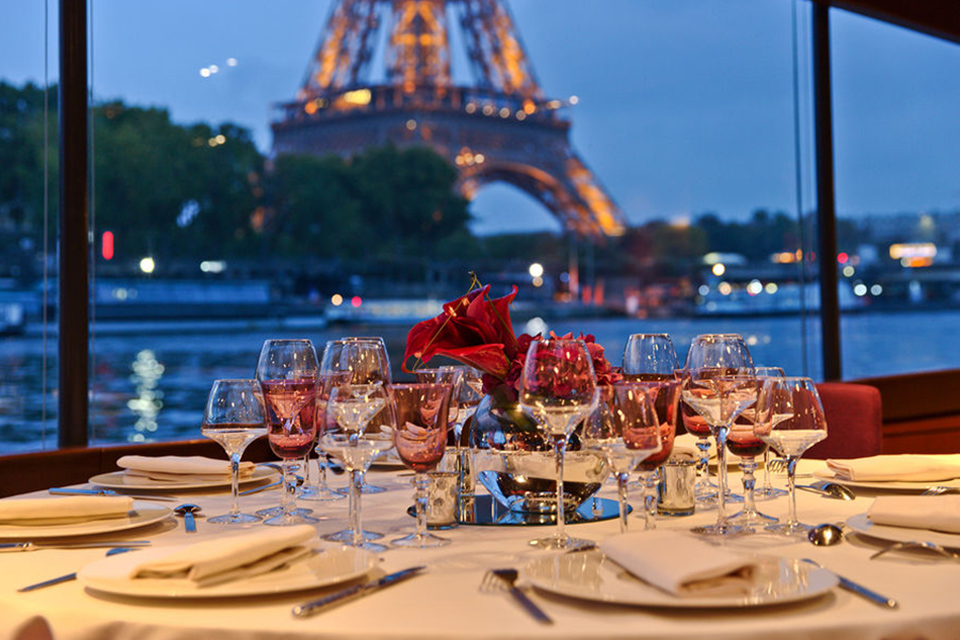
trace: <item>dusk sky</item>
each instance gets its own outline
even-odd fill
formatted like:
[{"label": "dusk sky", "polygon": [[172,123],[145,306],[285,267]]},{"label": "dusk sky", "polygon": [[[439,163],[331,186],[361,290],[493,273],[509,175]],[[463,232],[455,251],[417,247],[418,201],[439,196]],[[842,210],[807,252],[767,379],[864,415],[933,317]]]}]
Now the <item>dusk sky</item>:
[{"label": "dusk sky", "polygon": [[[682,219],[710,211],[741,219],[759,207],[796,213],[791,25],[792,0],[614,0],[587,2],[571,0],[513,0],[509,6],[544,91],[551,97],[579,96],[579,104],[570,111],[573,145],[618,202],[632,225],[654,219]],[[330,0],[168,0],[158,3],[98,0],[93,3],[93,87],[96,100],[121,99],[130,104],[167,107],[177,123],[232,121],[253,130],[261,150],[270,150],[270,104],[290,100],[299,86],[328,15]],[[833,27],[838,208],[841,215],[960,210],[960,46],[834,10]],[[0,0],[0,79],[18,84],[44,81],[44,2]],[[548,212],[511,187],[493,186],[482,191],[473,205],[477,232],[559,228]],[[812,207],[809,107],[809,2],[800,0],[802,159],[804,171],[803,207]],[[50,80],[56,80],[56,42],[50,48]],[[56,34],[56,2],[50,2],[50,33]],[[221,71],[205,79],[199,71],[215,63]],[[464,82],[469,77],[462,65],[454,74]]]}]

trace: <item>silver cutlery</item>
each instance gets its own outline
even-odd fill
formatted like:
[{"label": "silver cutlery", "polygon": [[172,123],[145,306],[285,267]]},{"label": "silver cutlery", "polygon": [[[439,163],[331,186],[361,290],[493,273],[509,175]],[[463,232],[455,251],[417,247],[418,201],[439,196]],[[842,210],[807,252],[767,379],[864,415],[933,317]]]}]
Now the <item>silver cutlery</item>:
[{"label": "silver cutlery", "polygon": [[553,624],[553,620],[541,609],[522,591],[515,585],[519,572],[515,569],[493,569],[486,572],[481,583],[481,591],[501,591],[506,590],[530,615],[540,622],[546,624]]},{"label": "silver cutlery", "polygon": [[377,589],[391,585],[420,574],[427,567],[423,566],[417,566],[389,574],[378,579],[355,585],[337,591],[330,595],[298,605],[292,609],[293,616],[301,618],[308,617],[331,605],[368,594]]},{"label": "silver cutlery", "polygon": [[940,485],[936,486],[929,487],[919,495],[926,496],[934,496],[939,495],[950,492],[956,492],[960,491],[960,487],[955,487],[949,486]]},{"label": "silver cutlery", "polygon": [[123,493],[109,489],[90,489],[78,488],[60,487],[48,489],[48,493],[55,495],[89,495],[114,496],[124,496],[142,500],[163,501],[177,501],[178,497],[160,494],[133,494]]},{"label": "silver cutlery", "polygon": [[[891,609],[895,609],[899,607],[898,601],[878,593],[862,585],[836,573],[832,572],[838,578],[840,587],[852,592],[880,606]],[[820,568],[825,568],[817,562],[809,558],[804,558],[803,561],[811,564]]]},{"label": "silver cutlery", "polygon": [[201,511],[201,506],[191,503],[184,503],[174,508],[174,512],[178,515],[184,518],[185,530],[188,533],[195,533],[197,532],[195,514]]},{"label": "silver cutlery", "polygon": [[831,546],[842,542],[844,535],[842,526],[830,523],[825,523],[814,526],[810,529],[807,536],[810,542],[817,546]]},{"label": "silver cutlery", "polygon": [[813,485],[796,485],[796,488],[808,491],[832,498],[844,500],[855,500],[856,494],[848,488],[839,484],[831,482],[823,482]]},{"label": "silver cutlery", "polygon": [[960,554],[950,551],[938,544],[930,541],[900,541],[884,549],[879,550],[870,556],[871,560],[879,557],[889,552],[907,549],[919,549],[931,551],[941,556],[955,560],[960,560]]},{"label": "silver cutlery", "polygon": [[[67,574],[19,588],[17,592],[27,592],[54,585],[73,580],[77,578],[77,572]],[[108,556],[124,553],[137,550],[136,548],[126,547],[116,547],[108,550],[106,554]]]},{"label": "silver cutlery", "polygon": [[150,545],[151,541],[109,541],[66,543],[51,543],[28,541],[20,542],[8,542],[0,543],[0,552],[15,551],[31,551],[47,549],[77,549],[96,548],[141,547]]}]

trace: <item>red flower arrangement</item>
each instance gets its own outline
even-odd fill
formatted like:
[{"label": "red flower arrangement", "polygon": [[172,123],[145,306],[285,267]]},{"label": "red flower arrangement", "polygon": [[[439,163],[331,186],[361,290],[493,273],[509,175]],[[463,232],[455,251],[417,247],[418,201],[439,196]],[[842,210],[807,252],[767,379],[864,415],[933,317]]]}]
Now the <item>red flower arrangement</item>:
[{"label": "red flower arrangement", "polygon": [[[416,324],[408,333],[402,368],[406,372],[412,372],[406,367],[410,358],[415,358],[414,369],[437,356],[444,356],[483,371],[484,392],[488,394],[498,390],[516,399],[519,380],[530,343],[543,339],[541,334],[534,336],[523,334],[518,337],[514,333],[509,308],[517,293],[516,285],[507,296],[494,299],[489,298],[490,285],[472,289],[464,296],[443,305],[443,312],[436,317]],[[598,384],[611,384],[620,380],[621,376],[605,358],[603,347],[595,342],[594,336],[580,334],[592,358]],[[572,339],[573,335],[567,334],[559,338]],[[550,337],[559,337],[551,332]]]}]

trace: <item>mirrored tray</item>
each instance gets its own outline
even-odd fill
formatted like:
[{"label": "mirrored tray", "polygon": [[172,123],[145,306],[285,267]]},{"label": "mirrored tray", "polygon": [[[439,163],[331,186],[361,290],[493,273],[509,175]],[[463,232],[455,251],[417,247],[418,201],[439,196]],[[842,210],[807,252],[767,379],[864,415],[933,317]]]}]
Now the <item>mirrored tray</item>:
[{"label": "mirrored tray", "polygon": [[[494,526],[556,526],[556,515],[552,513],[534,513],[511,511],[502,505],[489,495],[477,495],[466,500],[464,507],[458,518],[458,522],[463,525]],[[576,510],[565,512],[565,524],[573,524],[602,521],[619,517],[619,508],[616,500],[596,497],[587,498]]]}]

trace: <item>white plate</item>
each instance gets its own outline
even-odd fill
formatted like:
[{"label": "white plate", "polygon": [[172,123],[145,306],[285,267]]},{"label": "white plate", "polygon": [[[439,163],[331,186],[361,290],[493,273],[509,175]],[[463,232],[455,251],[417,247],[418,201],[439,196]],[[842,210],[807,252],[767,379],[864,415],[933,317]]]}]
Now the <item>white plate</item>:
[{"label": "white plate", "polygon": [[879,490],[914,491],[920,492],[935,486],[943,486],[960,488],[960,479],[941,481],[905,482],[907,481],[855,481],[838,478],[832,471],[821,469],[812,473],[816,477],[849,487]]},{"label": "white plate", "polygon": [[524,578],[539,589],[564,596],[592,601],[659,608],[738,608],[785,604],[816,597],[832,589],[838,582],[834,574],[798,560],[765,557],[761,559],[759,584],[752,593],[746,595],[699,597],[678,597],[635,578],[597,551],[543,557],[527,565],[521,573]]},{"label": "white plate", "polygon": [[122,517],[61,524],[20,526],[0,524],[0,537],[26,539],[53,538],[89,535],[119,531],[149,525],[164,519],[171,514],[171,509],[151,502],[134,501],[132,510]]},{"label": "white plate", "polygon": [[[128,476],[122,471],[117,471],[96,475],[87,481],[102,487],[114,489],[151,490],[196,489],[230,486],[230,478],[204,481],[179,482],[155,480],[148,477]],[[278,480],[280,475],[271,467],[257,466],[251,475],[240,478],[240,485],[269,479]]]},{"label": "white plate", "polygon": [[104,558],[82,568],[78,573],[78,580],[85,586],[98,591],[121,595],[154,598],[202,598],[235,597],[283,593],[320,588],[356,579],[369,573],[377,564],[377,556],[367,551],[350,547],[321,549],[320,553],[277,570],[249,578],[203,587],[188,579],[130,579],[129,574],[139,564],[171,553],[182,547],[169,546],[164,548],[156,548]]},{"label": "white plate", "polygon": [[876,524],[869,520],[865,512],[851,517],[846,521],[848,526],[857,533],[884,540],[898,542],[926,541],[935,543],[947,548],[960,549],[960,534],[955,534],[924,529],[918,529]]}]

